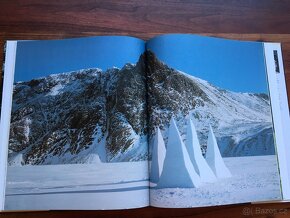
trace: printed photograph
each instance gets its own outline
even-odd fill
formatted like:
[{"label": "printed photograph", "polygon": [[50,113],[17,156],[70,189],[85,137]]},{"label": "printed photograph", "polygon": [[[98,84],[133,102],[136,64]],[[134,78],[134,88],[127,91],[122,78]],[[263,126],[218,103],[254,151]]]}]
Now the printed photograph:
[{"label": "printed photograph", "polygon": [[280,181],[274,141],[274,133],[267,79],[264,62],[263,44],[256,42],[243,42],[199,36],[174,34],[157,37],[147,42],[148,78],[148,91],[150,167],[150,204],[159,207],[195,207],[281,199]]},{"label": "printed photograph", "polygon": [[146,42],[135,38],[118,36],[60,40],[28,41],[20,41],[17,45],[13,99],[11,118],[5,204],[5,210],[85,209],[120,209],[142,207],[149,205],[174,208],[197,207],[274,200],[281,200],[280,180],[276,152],[270,98],[264,60],[263,42],[244,42],[200,36],[172,34],[156,37]]},{"label": "printed photograph", "polygon": [[21,41],[17,43],[15,78],[11,119],[8,162],[6,189],[5,210],[79,209],[110,209],[140,207],[148,205],[148,161],[146,88],[145,65],[145,42],[136,38],[112,36],[113,37],[96,37],[76,39],[32,41]]}]

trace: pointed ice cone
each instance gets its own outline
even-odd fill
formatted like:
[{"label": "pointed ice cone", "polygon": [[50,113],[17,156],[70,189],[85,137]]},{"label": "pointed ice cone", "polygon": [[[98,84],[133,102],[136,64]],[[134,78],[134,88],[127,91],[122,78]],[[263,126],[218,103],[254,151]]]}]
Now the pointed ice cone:
[{"label": "pointed ice cone", "polygon": [[106,148],[105,147],[106,142],[107,134],[101,139],[103,140],[99,141],[101,142],[97,144],[97,148],[96,149],[98,156],[100,160],[100,162],[107,162]]},{"label": "pointed ice cone", "polygon": [[161,174],[163,168],[163,164],[165,157],[166,150],[163,138],[160,130],[159,127],[158,127],[155,135],[153,139],[152,146],[152,157],[150,174],[150,178],[151,182],[156,183],[157,183]]},{"label": "pointed ice cone", "polygon": [[90,154],[84,159],[84,163],[89,164],[97,164],[102,162],[100,159],[99,155],[95,153],[96,154]]},{"label": "pointed ice cone", "polygon": [[189,117],[188,121],[186,139],[186,146],[189,156],[194,167],[196,171],[199,175],[202,182],[214,182],[216,181],[216,177],[204,158],[201,151],[200,145],[196,131],[195,127],[190,118]]},{"label": "pointed ice cone", "polygon": [[168,141],[167,145],[166,154],[161,175],[157,184],[157,188],[189,188],[200,187],[201,183],[200,179],[193,166],[190,159],[185,146],[182,140],[175,122],[173,117],[170,122],[168,133]]},{"label": "pointed ice cone", "polygon": [[231,177],[231,173],[230,172],[226,166],[222,157],[219,150],[216,139],[211,126],[209,128],[209,132],[207,145],[206,160],[208,164],[211,168],[215,174],[217,178],[224,178]]}]

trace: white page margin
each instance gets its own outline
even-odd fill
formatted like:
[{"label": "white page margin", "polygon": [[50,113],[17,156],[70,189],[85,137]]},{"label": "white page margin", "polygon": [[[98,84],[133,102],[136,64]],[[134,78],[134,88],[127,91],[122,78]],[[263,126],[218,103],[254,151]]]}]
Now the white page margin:
[{"label": "white page margin", "polygon": [[6,47],[6,51],[4,67],[4,78],[3,85],[2,104],[1,109],[0,132],[0,211],[4,210],[5,194],[6,177],[7,167],[8,144],[9,136],[10,122],[12,103],[13,84],[14,80],[14,75],[16,55],[17,41],[7,41]]},{"label": "white page margin", "polygon": [[[286,132],[290,130],[290,123],[288,102],[284,71],[283,66],[281,47],[280,43],[264,43],[265,58],[268,78],[270,95],[275,136],[275,141],[278,158],[280,174],[282,190],[283,200],[290,199],[290,139],[290,134]],[[277,50],[280,73],[277,73],[275,69],[274,50]]]}]

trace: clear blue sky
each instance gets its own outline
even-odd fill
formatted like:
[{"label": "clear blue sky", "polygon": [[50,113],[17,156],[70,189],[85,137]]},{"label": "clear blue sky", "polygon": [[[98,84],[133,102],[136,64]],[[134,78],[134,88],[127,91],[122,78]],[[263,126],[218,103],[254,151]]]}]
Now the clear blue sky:
[{"label": "clear blue sky", "polygon": [[264,61],[263,44],[259,42],[245,42],[193,35],[185,35],[174,34],[168,35],[160,36],[149,41],[147,48],[154,52],[160,60],[166,63],[171,67],[208,81],[213,84],[221,88],[239,92],[268,93]]},{"label": "clear blue sky", "polygon": [[18,42],[17,49],[16,64],[15,77],[15,81],[26,81],[52,74],[65,72],[87,68],[99,68],[105,70],[114,66],[121,68],[127,63],[136,63],[141,53],[143,53],[145,48],[145,43],[141,40],[131,37],[119,36],[105,37],[100,36],[96,37],[89,37],[76,39],[56,40],[23,41]]},{"label": "clear blue sky", "polygon": [[[155,53],[159,59],[174,68],[195,76],[204,79],[221,88],[241,92],[246,92],[267,93],[267,86],[263,54],[263,45],[259,42],[244,42],[193,35],[183,34],[172,34],[157,37],[149,41],[147,47]],[[127,63],[136,63],[140,55],[144,50],[144,42],[135,38],[122,36],[105,37],[100,36],[75,39],[57,40],[23,41],[18,43],[17,49],[16,64],[15,81],[26,81],[51,74],[65,72],[87,68],[100,68],[105,70],[114,66],[121,68]]]}]

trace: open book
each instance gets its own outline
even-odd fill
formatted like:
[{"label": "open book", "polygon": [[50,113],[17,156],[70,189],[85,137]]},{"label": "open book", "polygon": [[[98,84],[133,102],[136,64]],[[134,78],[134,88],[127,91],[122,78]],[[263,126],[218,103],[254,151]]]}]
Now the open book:
[{"label": "open book", "polygon": [[280,43],[245,42],[184,34],[172,34],[155,37],[146,42],[137,38],[121,36],[105,36],[59,40],[23,41],[7,41],[6,48],[0,130],[1,147],[0,154],[0,201],[2,210],[96,209],[123,209],[150,206],[175,208],[196,207],[251,202],[286,200],[290,198],[290,134],[285,132],[290,129],[289,113]]}]

